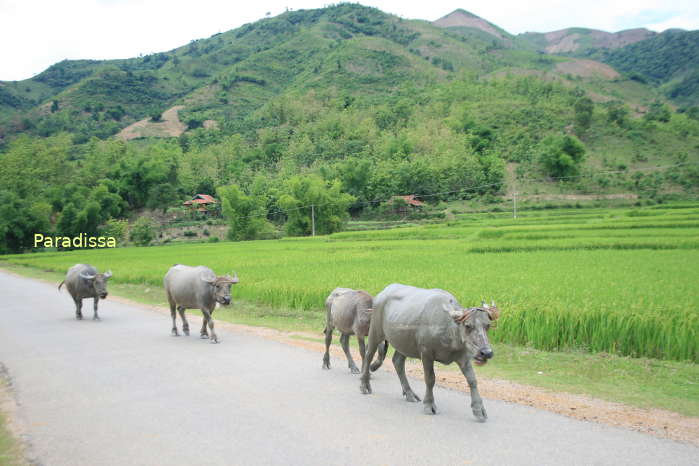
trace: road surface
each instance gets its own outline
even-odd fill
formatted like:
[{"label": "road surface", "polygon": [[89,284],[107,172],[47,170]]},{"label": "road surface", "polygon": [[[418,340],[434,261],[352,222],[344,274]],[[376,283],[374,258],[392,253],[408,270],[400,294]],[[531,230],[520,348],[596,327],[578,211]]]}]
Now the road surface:
[{"label": "road surface", "polygon": [[[53,285],[0,272],[0,361],[6,366],[19,407],[16,416],[27,432],[30,459],[42,465],[242,465],[263,464],[296,465],[425,465],[582,465],[699,464],[699,448],[630,431],[584,422],[518,405],[484,399],[490,420],[484,424],[474,422],[467,394],[435,387],[438,416],[423,415],[421,404],[404,403],[395,374],[380,372],[373,378],[374,395],[360,395],[358,377],[348,373],[344,359],[334,358],[332,371],[322,371],[320,353],[220,328],[218,346],[198,338],[196,329],[191,337],[171,337],[168,315],[108,299],[100,303],[101,322],[91,321],[91,300],[84,304],[85,321],[75,321],[72,301],[65,290],[60,294]],[[425,389],[421,381],[412,380],[413,387],[419,395]]]}]

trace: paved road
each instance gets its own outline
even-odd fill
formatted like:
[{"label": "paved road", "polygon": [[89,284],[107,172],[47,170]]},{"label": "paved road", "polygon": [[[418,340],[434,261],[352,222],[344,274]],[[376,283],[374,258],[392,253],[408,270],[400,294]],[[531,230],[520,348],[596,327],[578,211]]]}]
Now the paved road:
[{"label": "paved road", "polygon": [[[526,407],[485,399],[490,421],[480,425],[471,416],[468,395],[437,387],[435,392],[439,416],[423,416],[420,405],[403,402],[394,375],[383,371],[373,379],[374,395],[360,396],[357,376],[350,375],[343,360],[334,359],[334,370],[322,371],[320,354],[255,336],[220,329],[221,345],[212,345],[195,337],[169,337],[170,319],[161,313],[112,301],[101,302],[101,322],[74,320],[71,299],[53,286],[0,272],[0,360],[8,369],[20,407],[18,417],[27,426],[33,459],[44,465],[172,465],[331,464],[546,465],[698,464],[699,448],[597,424],[583,422]],[[412,381],[418,394],[425,390],[422,382]]]}]

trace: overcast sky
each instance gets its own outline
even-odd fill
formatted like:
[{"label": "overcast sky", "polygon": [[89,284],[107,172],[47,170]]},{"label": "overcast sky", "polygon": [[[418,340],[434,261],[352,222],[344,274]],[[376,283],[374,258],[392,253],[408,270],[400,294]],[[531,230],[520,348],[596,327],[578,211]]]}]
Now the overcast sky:
[{"label": "overcast sky", "polygon": [[[254,1],[212,0],[0,0],[0,80],[16,80],[27,79],[63,59],[103,59],[126,58],[169,50],[187,44],[190,40],[208,37],[218,32],[223,32],[257,20],[269,13],[273,16],[282,13],[287,8],[296,10],[323,7],[331,2],[308,0],[260,0]],[[402,0],[365,0],[360,3],[411,19],[435,20],[458,8],[463,8],[515,34],[529,31],[546,32],[573,26],[601,29],[612,32],[629,28],[644,27],[657,31],[669,28],[699,29],[699,0],[588,0],[576,3],[554,0],[440,0],[413,2]]]}]

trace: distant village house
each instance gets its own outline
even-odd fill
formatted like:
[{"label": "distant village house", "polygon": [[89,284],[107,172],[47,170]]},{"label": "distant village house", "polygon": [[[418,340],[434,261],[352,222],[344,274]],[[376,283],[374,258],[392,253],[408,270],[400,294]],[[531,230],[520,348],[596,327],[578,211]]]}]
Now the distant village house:
[{"label": "distant village house", "polygon": [[205,215],[215,215],[216,211],[215,207],[217,206],[218,202],[216,199],[209,195],[205,194],[196,194],[192,199],[184,202],[183,205],[186,207],[190,208],[192,212],[199,212]]},{"label": "distant village house", "polygon": [[402,196],[394,196],[386,203],[389,205],[394,206],[393,211],[398,214],[405,215],[416,209],[420,209],[424,206],[423,202],[415,198],[415,195],[406,195]]}]

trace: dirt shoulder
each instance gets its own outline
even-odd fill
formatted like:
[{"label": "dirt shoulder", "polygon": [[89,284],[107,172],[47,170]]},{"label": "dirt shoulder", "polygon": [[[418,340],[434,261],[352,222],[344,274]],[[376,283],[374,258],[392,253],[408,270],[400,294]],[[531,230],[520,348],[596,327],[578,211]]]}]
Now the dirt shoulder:
[{"label": "dirt shoulder", "polygon": [[22,466],[36,464],[29,459],[29,448],[27,432],[25,425],[18,413],[19,407],[14,395],[11,377],[4,365],[0,361],[0,422],[0,456],[0,464],[11,466]]}]

